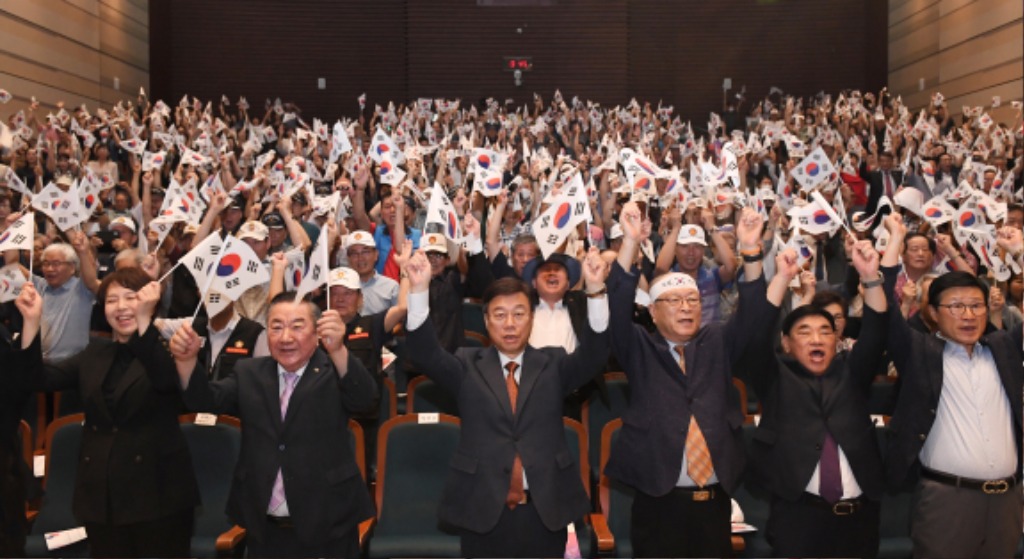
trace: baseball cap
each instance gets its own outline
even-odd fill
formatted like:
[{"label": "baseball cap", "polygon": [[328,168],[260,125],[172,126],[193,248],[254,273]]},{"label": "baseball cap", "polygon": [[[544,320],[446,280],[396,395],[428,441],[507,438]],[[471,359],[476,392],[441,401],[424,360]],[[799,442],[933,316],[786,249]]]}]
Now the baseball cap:
[{"label": "baseball cap", "polygon": [[361,282],[358,273],[353,269],[346,267],[339,267],[331,270],[329,274],[328,287],[341,286],[354,290],[359,290],[361,287]]},{"label": "baseball cap", "polygon": [[447,240],[443,235],[436,233],[431,233],[423,236],[423,240],[422,247],[425,252],[437,252],[447,254]]},{"label": "baseball cap", "polygon": [[129,217],[125,216],[119,216],[110,221],[108,225],[108,229],[112,228],[113,226],[118,225],[125,227],[133,233],[137,233],[137,228],[135,223],[133,219]]},{"label": "baseball cap", "polygon": [[707,245],[704,229],[699,226],[691,224],[686,224],[681,227],[678,235],[676,241],[677,244],[699,244],[706,247]]},{"label": "baseball cap", "polygon": [[552,253],[545,259],[539,256],[535,258],[526,264],[523,269],[522,276],[523,281],[531,285],[537,270],[544,264],[551,263],[556,263],[561,265],[566,269],[570,287],[576,285],[579,281],[582,271],[581,264],[573,257],[560,253]]},{"label": "baseball cap", "polygon": [[351,247],[359,245],[377,248],[372,235],[366,231],[358,230],[348,234],[345,240],[345,246],[346,250]]},{"label": "baseball cap", "polygon": [[261,222],[269,228],[272,229],[278,229],[286,227],[282,216],[279,212],[275,211],[267,214],[262,217]]},{"label": "baseball cap", "polygon": [[258,221],[248,221],[243,224],[237,236],[238,239],[244,239],[248,238],[260,241],[266,240],[269,233],[267,226]]},{"label": "baseball cap", "polygon": [[239,196],[233,195],[228,195],[228,203],[224,210],[235,209],[242,210],[244,207],[244,203]]},{"label": "baseball cap", "polygon": [[624,235],[622,227],[619,223],[614,223],[611,228],[608,237],[609,241],[618,239],[623,237]]}]

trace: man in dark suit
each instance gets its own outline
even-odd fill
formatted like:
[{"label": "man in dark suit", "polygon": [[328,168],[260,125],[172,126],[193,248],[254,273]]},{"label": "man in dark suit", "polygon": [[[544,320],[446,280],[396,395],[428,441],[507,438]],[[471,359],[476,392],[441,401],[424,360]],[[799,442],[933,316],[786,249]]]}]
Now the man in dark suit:
[{"label": "man in dark suit", "polygon": [[584,268],[587,290],[591,292],[588,327],[593,330],[569,356],[561,347],[537,349],[528,345],[534,312],[527,285],[513,277],[497,280],[488,287],[483,298],[485,323],[494,347],[481,349],[461,348],[454,356],[442,350],[427,315],[430,266],[422,252],[415,254],[406,267],[411,284],[407,330],[408,352],[418,369],[458,398],[463,431],[439,509],[440,520],[461,529],[462,554],[469,557],[563,557],[569,523],[581,518],[590,508],[578,469],[566,445],[562,419],[563,397],[590,379],[608,358],[607,309],[603,282],[608,270],[596,249],[591,249]]},{"label": "man in dark suit", "polygon": [[[999,330],[985,334],[988,314],[988,287],[967,272],[951,272],[936,278],[928,289],[928,302],[939,330],[934,336],[910,329],[900,312],[890,311],[888,351],[900,375],[902,385],[892,420],[886,468],[887,481],[894,486],[915,485],[915,507],[911,514],[911,532],[915,557],[1014,557],[1020,537],[1024,507],[1020,485],[1022,458],[1022,393],[1024,389],[1024,372],[1021,329]],[[895,264],[907,231],[895,217],[884,222],[891,235],[889,247],[882,261],[886,293],[891,307],[898,270]],[[1012,242],[1003,243],[1016,257],[1024,251],[1020,230],[1001,230]]]},{"label": "man in dark suit", "polygon": [[869,189],[866,210],[867,214],[874,214],[881,196],[885,195],[891,200],[902,183],[903,179],[902,171],[894,169],[894,155],[889,152],[883,152],[878,155],[878,168],[870,171],[866,171],[866,166],[862,167],[861,177],[868,182]]},{"label": "man in dark suit", "polygon": [[[623,243],[608,280],[612,350],[629,379],[631,391],[630,406],[624,414],[622,431],[604,473],[636,489],[632,513],[632,541],[636,557],[702,557],[731,555],[730,495],[738,486],[745,462],[742,432],[744,417],[729,371],[758,336],[769,336],[774,310],[765,297],[766,286],[762,276],[761,219],[754,210],[744,209],[736,230],[744,263],[738,311],[726,322],[701,325],[701,298],[695,279],[683,273],[666,273],[650,284],[651,314],[657,330],[653,335],[631,321],[639,274],[633,264],[642,237],[640,209],[632,202],[624,206],[620,220],[624,232]],[[773,283],[785,281],[780,275]]]},{"label": "man in dark suit", "polygon": [[[293,292],[279,294],[270,304],[267,329],[270,357],[239,361],[233,376],[210,383],[201,364],[196,363],[201,340],[189,326],[182,326],[170,342],[187,406],[196,410],[237,415],[243,423],[242,444],[228,506],[230,518],[248,531],[248,554],[252,557],[358,557],[358,524],[373,515],[373,506],[355,461],[345,427],[351,414],[376,409],[377,389],[371,374],[344,346],[345,328],[336,310],[329,310],[319,319],[319,309],[309,301],[295,301]],[[318,336],[324,348],[318,349]]]},{"label": "man in dark suit", "polygon": [[[881,456],[868,407],[870,385],[886,347],[886,302],[878,272],[879,257],[868,241],[858,241],[851,254],[864,288],[864,313],[862,333],[851,351],[837,355],[838,335],[832,315],[820,307],[800,306],[784,318],[782,344],[785,355],[777,359],[771,343],[758,347],[752,361],[762,364],[750,371],[750,379],[762,402],[763,412],[756,431],[752,466],[757,478],[773,496],[766,536],[777,557],[874,557],[878,554],[880,501],[884,485]],[[793,252],[778,257],[777,274],[789,281],[799,273]],[[781,306],[786,291],[773,292],[770,287],[767,299],[774,305]]]}]

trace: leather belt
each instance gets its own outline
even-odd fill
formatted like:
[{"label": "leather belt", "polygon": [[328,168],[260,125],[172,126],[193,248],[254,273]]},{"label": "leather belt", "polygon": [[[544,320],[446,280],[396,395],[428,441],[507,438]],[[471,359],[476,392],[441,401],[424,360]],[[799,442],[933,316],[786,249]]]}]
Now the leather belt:
[{"label": "leather belt", "polygon": [[673,493],[686,496],[691,500],[697,502],[709,501],[714,499],[721,486],[718,483],[703,487],[680,487],[678,486],[673,489]]},{"label": "leather belt", "polygon": [[865,503],[861,497],[850,499],[841,500],[834,503],[830,503],[826,500],[819,496],[814,494],[805,492],[805,501],[820,508],[824,508],[830,510],[835,516],[845,516],[854,514],[863,507]]},{"label": "leather belt", "polygon": [[922,467],[921,472],[922,477],[936,482],[960,488],[979,490],[986,494],[1004,494],[1017,485],[1020,481],[1020,474],[1015,474],[1005,478],[990,480],[980,480],[952,475]]},{"label": "leather belt", "polygon": [[284,529],[290,529],[294,528],[294,524],[291,517],[283,517],[279,516],[267,515],[266,517],[268,523],[276,527]]}]

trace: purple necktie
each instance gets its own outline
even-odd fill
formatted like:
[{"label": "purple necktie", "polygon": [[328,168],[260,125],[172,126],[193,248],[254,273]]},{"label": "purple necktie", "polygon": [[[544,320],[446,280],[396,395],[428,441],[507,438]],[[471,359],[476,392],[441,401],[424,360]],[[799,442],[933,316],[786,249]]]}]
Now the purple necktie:
[{"label": "purple necktie", "polygon": [[819,495],[828,502],[833,504],[841,500],[843,492],[841,471],[839,461],[838,445],[830,432],[826,431],[820,460],[819,483]]},{"label": "purple necktie", "polygon": [[[282,421],[286,418],[289,401],[299,377],[296,373],[284,372],[284,387],[280,397],[280,408]],[[281,469],[279,468],[274,484],[270,501],[269,510],[274,512],[285,500],[285,493]]]}]

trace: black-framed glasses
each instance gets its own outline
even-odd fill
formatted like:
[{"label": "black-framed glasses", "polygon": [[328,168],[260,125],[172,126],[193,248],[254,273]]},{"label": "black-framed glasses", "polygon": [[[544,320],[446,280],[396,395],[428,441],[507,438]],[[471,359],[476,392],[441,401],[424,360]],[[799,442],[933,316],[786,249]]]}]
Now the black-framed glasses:
[{"label": "black-framed glasses", "polygon": [[975,303],[969,304],[958,302],[957,303],[947,304],[938,304],[937,307],[948,308],[951,315],[958,317],[963,317],[969,308],[973,316],[979,316],[987,312],[987,305],[983,303]]}]

